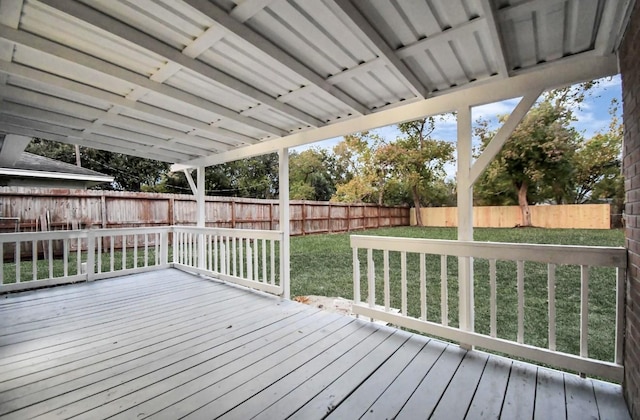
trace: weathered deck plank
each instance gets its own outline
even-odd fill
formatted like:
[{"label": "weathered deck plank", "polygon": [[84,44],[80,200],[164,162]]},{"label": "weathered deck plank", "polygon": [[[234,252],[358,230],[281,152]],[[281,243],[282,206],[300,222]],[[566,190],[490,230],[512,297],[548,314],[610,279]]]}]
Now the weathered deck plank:
[{"label": "weathered deck plank", "polygon": [[217,418],[340,418],[515,418],[535,416],[539,418],[629,418],[619,386],[554,371],[479,352],[467,352],[454,345],[363,321],[327,313],[307,306],[209,280],[175,270],[163,270],[119,278],[7,295],[0,300],[0,419],[55,418]]}]

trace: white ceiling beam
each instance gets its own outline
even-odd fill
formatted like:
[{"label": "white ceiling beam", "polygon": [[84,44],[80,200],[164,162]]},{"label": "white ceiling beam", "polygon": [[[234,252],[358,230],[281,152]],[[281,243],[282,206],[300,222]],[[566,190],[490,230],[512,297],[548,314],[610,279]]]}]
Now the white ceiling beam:
[{"label": "white ceiling beam", "polygon": [[211,19],[226,30],[261,51],[266,55],[287,68],[291,71],[306,79],[312,84],[323,90],[353,110],[354,114],[364,115],[370,112],[368,108],[338,88],[327,82],[324,78],[273,43],[247,26],[242,24],[215,5],[208,0],[185,0],[189,5]]},{"label": "white ceiling beam", "polygon": [[627,8],[631,0],[619,1],[610,0],[605,3],[599,27],[597,29],[597,34],[595,42],[595,51],[599,54],[605,55],[613,52],[617,40],[617,36],[620,32],[624,19],[619,19],[617,22],[615,17],[619,15],[618,10],[619,7],[624,6],[623,10]]},{"label": "white ceiling beam", "polygon": [[[105,111],[85,105],[72,102],[67,100],[12,86],[7,86],[0,94],[0,98],[28,107],[33,107],[35,114],[48,110],[76,117],[81,117],[85,119],[92,119],[101,123],[123,128],[167,139],[174,139],[187,145],[197,147],[202,150],[199,154],[230,150],[232,146],[228,144],[206,138],[188,134],[184,132],[122,115],[112,109]],[[4,112],[13,105],[5,101],[3,108]],[[25,111],[15,110],[18,114]]]},{"label": "white ceiling beam", "polygon": [[[51,125],[45,124],[37,128],[26,127],[22,125],[13,125],[6,121],[6,117],[1,115],[0,118],[3,124],[0,128],[0,133],[12,133],[54,141],[56,141],[67,144],[79,144],[83,146],[88,146],[77,138],[54,132],[51,131]],[[176,161],[175,157],[169,157],[165,155],[155,153],[153,149],[141,148],[136,148],[134,143],[128,143],[125,148],[109,143],[93,141],[90,147],[96,149],[119,153],[171,163]]]},{"label": "white ceiling beam", "polygon": [[27,136],[13,135],[6,135],[4,139],[0,139],[0,165],[10,166],[16,163],[20,158],[23,152],[33,138]]},{"label": "white ceiling beam", "polygon": [[453,40],[458,39],[462,36],[467,36],[486,28],[485,17],[478,17],[472,20],[455,27],[423,39],[414,43],[401,48],[396,51],[397,56],[401,58],[407,58],[412,56],[419,52],[428,50],[439,44],[445,43]]},{"label": "white ceiling beam", "polygon": [[273,97],[221,71],[216,69],[201,61],[195,60],[185,55],[180,51],[168,45],[137,29],[127,25],[116,19],[75,1],[63,0],[40,0],[44,3],[67,14],[144,48],[201,75],[215,83],[232,90],[245,97],[267,105],[313,127],[318,127],[324,125],[322,121],[293,107],[278,101]]},{"label": "white ceiling beam", "polygon": [[182,51],[183,54],[191,58],[195,58],[202,54],[203,52],[212,47],[215,43],[223,38],[226,33],[224,29],[218,25],[214,25],[206,30],[205,32],[200,35],[190,44],[185,47]]},{"label": "white ceiling beam", "polygon": [[[2,0],[0,3],[0,23],[15,29],[19,27],[20,18],[23,6],[23,0]],[[13,57],[14,48],[14,44],[6,41],[0,40],[0,60],[11,61]],[[0,86],[5,85],[7,76],[3,74],[0,74]]]},{"label": "white ceiling beam", "polygon": [[150,105],[129,100],[118,95],[41,71],[14,63],[10,63],[0,60],[0,73],[7,74],[18,78],[30,80],[50,85],[55,87],[84,97],[102,101],[106,104],[114,104],[124,108],[182,126],[187,130],[196,129],[204,135],[209,135],[213,139],[221,141],[230,141],[236,143],[254,144],[259,140],[254,138],[222,128],[216,127],[204,122],[192,118]]},{"label": "white ceiling beam", "polygon": [[537,11],[559,5],[564,5],[568,0],[527,0],[516,5],[499,9],[498,13],[501,20],[505,20],[518,19],[524,16],[528,16]]},{"label": "white ceiling beam", "polygon": [[495,54],[496,62],[498,69],[498,74],[504,77],[509,77],[509,72],[507,66],[507,62],[504,44],[496,16],[496,13],[490,0],[481,0],[481,5],[488,31],[493,47]]},{"label": "white ceiling beam", "polygon": [[518,125],[523,119],[542,93],[542,90],[537,90],[528,93],[523,96],[518,104],[480,155],[473,164],[469,173],[469,179],[470,185],[473,185],[479,178],[491,162],[500,151],[509,137]]},{"label": "white ceiling beam", "polygon": [[355,118],[313,130],[293,134],[283,138],[233,150],[203,158],[172,166],[172,171],[181,170],[187,167],[208,166],[273,152],[283,148],[295,147],[356,132],[363,131],[433,115],[454,111],[461,106],[476,106],[521,96],[535,90],[546,90],[616,74],[618,73],[617,57],[613,56],[604,57],[586,54],[574,56],[570,59],[560,60],[547,66],[541,66],[540,71],[517,73],[506,79],[492,78],[483,83],[462,86],[458,89],[435,95],[427,99],[364,116]]},{"label": "white ceiling beam", "polygon": [[243,23],[250,19],[265,8],[271,4],[276,0],[244,0],[232,9],[230,13],[231,16],[240,22]]},{"label": "white ceiling beam", "polygon": [[156,82],[134,72],[62,45],[28,33],[0,25],[0,38],[5,39],[20,45],[31,48],[45,54],[56,56],[69,62],[124,81],[133,85],[141,87],[150,91],[185,103],[215,114],[277,136],[287,135],[286,131],[262,122],[252,118],[243,117],[235,111],[212,102],[200,97],[161,83]]},{"label": "white ceiling beam", "polygon": [[376,54],[383,59],[389,66],[391,70],[416,97],[423,99],[429,96],[425,87],[415,75],[396,54],[394,50],[390,47],[384,39],[360,12],[352,3],[351,0],[335,0],[334,2],[338,9],[337,11],[347,23],[351,23],[349,26],[355,33],[358,38],[373,48]]}]

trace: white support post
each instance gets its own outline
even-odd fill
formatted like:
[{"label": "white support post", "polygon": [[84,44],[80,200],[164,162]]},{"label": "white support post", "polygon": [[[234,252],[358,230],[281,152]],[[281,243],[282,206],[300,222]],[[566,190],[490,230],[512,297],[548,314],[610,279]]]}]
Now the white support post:
[{"label": "white support post", "polygon": [[[470,177],[472,150],[472,130],[471,109],[468,105],[457,109],[457,132],[458,136],[457,145],[457,200],[458,222],[458,241],[473,241],[473,204],[472,183]],[[469,257],[458,257],[459,299],[459,320],[460,328],[465,331],[474,331],[474,291],[473,258]],[[472,347],[461,343],[463,347],[468,348]]]},{"label": "white support post", "polygon": [[[205,228],[205,168],[200,165],[197,169],[197,185],[196,190],[197,212],[197,227],[201,228]],[[198,236],[198,266],[201,270],[206,268],[205,251],[205,240],[204,233],[200,232]]]},{"label": "white support post", "polygon": [[280,229],[283,233],[283,237],[280,246],[280,279],[283,290],[283,296],[286,300],[290,298],[290,225],[289,198],[289,156],[287,147],[279,150],[279,217]]}]

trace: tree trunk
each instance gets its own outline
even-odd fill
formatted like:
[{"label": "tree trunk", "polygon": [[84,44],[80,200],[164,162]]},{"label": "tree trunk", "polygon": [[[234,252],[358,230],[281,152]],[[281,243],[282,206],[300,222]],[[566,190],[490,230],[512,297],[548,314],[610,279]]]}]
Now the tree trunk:
[{"label": "tree trunk", "polygon": [[421,212],[420,200],[417,188],[415,186],[411,188],[413,198],[415,211],[416,219],[416,225],[419,226],[424,226],[422,221]]},{"label": "tree trunk", "polygon": [[528,203],[527,198],[528,184],[525,182],[523,182],[518,189],[518,200],[521,211],[522,217],[522,226],[528,227],[532,226],[530,209]]}]

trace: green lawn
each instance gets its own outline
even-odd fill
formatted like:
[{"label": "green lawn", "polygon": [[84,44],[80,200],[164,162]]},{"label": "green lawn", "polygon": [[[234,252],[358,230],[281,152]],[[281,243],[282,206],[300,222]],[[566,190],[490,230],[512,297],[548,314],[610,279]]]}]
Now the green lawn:
[{"label": "green lawn", "polygon": [[[292,238],[291,249],[292,295],[316,295],[353,297],[352,270],[352,256],[349,244],[349,233],[298,237]],[[597,268],[590,271],[589,353],[591,357],[613,361],[614,348],[615,302],[615,269]],[[553,230],[536,228],[522,229],[475,229],[475,241],[611,246],[624,246],[624,234],[622,230]],[[557,350],[576,354],[579,352],[579,308],[580,280],[579,267],[559,266],[557,270],[556,304],[557,316]],[[547,348],[548,309],[547,304],[547,264],[525,263],[525,342]],[[497,320],[499,337],[515,340],[517,329],[516,263],[497,261]],[[476,259],[474,263],[475,281],[476,331],[489,334],[489,288],[488,261]],[[456,239],[456,228],[427,228],[401,227],[351,233],[358,234],[439,239]],[[430,256],[427,260],[427,314],[429,320],[440,321],[440,257]],[[417,255],[409,254],[407,260],[408,274],[408,313],[413,316],[419,316],[419,266]],[[448,258],[449,325],[458,325],[457,258]],[[390,263],[392,274],[391,285],[392,307],[400,308],[400,267],[399,256],[392,253]],[[383,304],[382,281],[382,254],[376,256],[376,303]],[[361,290],[363,301],[367,295],[367,286],[363,275]],[[367,258],[362,252],[359,259],[363,265]]]}]

